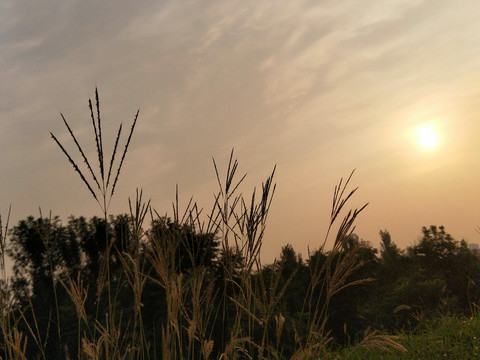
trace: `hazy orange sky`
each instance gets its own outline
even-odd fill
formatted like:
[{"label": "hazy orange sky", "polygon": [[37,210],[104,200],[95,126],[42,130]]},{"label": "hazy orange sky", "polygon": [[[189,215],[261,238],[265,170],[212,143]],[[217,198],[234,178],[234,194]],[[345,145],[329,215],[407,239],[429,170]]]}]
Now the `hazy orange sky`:
[{"label": "hazy orange sky", "polygon": [[[422,226],[443,225],[455,238],[480,243],[480,235],[474,230],[480,222],[480,1],[299,1],[222,1],[20,1],[0,0],[0,213],[5,217],[11,202],[13,224],[29,215],[38,215],[38,208],[67,220],[67,215],[101,215],[100,209],[49,136],[50,130],[74,151],[58,112],[63,112],[82,143],[95,154],[87,101],[98,85],[105,133],[110,135],[106,145],[111,149],[116,127],[122,122],[127,127],[139,107],[140,117],[110,211],[115,214],[128,211],[128,199],[140,186],[159,213],[170,212],[177,182],[184,205],[192,194],[205,209],[211,207],[216,186],[212,155],[224,169],[233,147],[240,162],[239,171],[249,173],[242,189],[246,195],[268,175],[276,163],[276,191],[262,255],[269,262],[287,242],[302,254],[319,245],[325,234],[334,184],[357,168],[351,183],[360,188],[351,206],[370,204],[358,220],[356,234],[378,247],[380,229],[387,229],[401,249],[419,239]],[[430,149],[423,148],[416,137],[420,125],[429,123],[436,133],[438,144]]]}]

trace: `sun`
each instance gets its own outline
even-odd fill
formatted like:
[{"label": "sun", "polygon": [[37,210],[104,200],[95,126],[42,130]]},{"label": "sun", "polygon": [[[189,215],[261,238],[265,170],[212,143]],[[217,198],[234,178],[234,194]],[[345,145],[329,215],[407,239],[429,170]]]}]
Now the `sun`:
[{"label": "sun", "polygon": [[419,144],[422,148],[429,150],[436,148],[439,142],[439,138],[437,132],[435,128],[432,124],[422,124],[417,128],[415,133]]}]

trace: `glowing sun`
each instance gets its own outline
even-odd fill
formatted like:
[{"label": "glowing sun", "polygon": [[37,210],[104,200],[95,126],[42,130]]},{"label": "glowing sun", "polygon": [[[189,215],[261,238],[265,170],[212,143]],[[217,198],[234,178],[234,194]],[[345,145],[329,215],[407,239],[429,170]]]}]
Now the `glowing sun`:
[{"label": "glowing sun", "polygon": [[420,146],[427,150],[434,149],[438,145],[439,139],[438,135],[434,126],[430,124],[423,124],[416,129],[416,134],[417,140]]}]

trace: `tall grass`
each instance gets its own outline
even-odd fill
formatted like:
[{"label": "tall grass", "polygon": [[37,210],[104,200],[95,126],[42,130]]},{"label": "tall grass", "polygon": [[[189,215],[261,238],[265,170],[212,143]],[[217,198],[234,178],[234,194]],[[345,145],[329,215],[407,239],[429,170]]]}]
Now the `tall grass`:
[{"label": "tall grass", "polygon": [[25,359],[26,344],[26,336],[18,331],[17,326],[17,321],[13,316],[13,312],[14,304],[12,295],[9,286],[9,280],[6,271],[6,249],[8,228],[11,210],[11,206],[10,206],[5,224],[2,222],[2,218],[0,214],[0,250],[1,254],[0,259],[0,269],[1,273],[0,286],[0,325],[4,356],[9,359]]},{"label": "tall grass", "polygon": [[[285,319],[278,306],[294,275],[281,282],[282,263],[275,262],[273,275],[267,277],[260,257],[269,213],[276,187],[274,182],[275,166],[258,189],[254,188],[247,197],[240,190],[246,174],[238,175],[238,162],[231,151],[226,171],[222,174],[214,158],[213,165],[218,185],[212,208],[206,212],[191,199],[185,209],[180,210],[178,188],[173,206],[172,220],[159,215],[138,189],[134,201],[129,200],[129,235],[136,246],[128,251],[116,246],[107,231],[103,266],[95,289],[87,288],[80,276],[72,276],[58,281],[73,303],[77,318],[77,354],[71,354],[68,349],[59,349],[59,357],[70,359],[149,359],[153,358],[174,359],[283,359],[288,355],[293,359],[316,359],[328,356],[328,347],[331,337],[326,328],[329,304],[337,293],[348,287],[362,284],[369,279],[350,281],[351,276],[363,265],[354,250],[340,256],[342,246],[354,229],[355,220],[365,207],[348,211],[344,218],[340,220],[347,204],[357,189],[347,190],[353,173],[335,187],[328,230],[323,241],[315,251],[327,254],[324,263],[316,262],[312,252],[311,282],[303,300],[303,312],[308,316],[298,319]],[[95,107],[90,99],[89,106],[97,160],[89,159],[63,114],[62,119],[79,153],[83,165],[69,153],[55,135],[50,134],[101,209],[105,222],[109,221],[108,210],[132,137],[139,112],[135,115],[121,155],[118,150],[123,126],[118,129],[109,165],[104,164],[105,153],[98,92],[96,88],[95,93]],[[27,335],[17,331],[17,323],[23,318],[13,319],[5,273],[3,273],[1,322],[5,357],[9,359],[24,359]],[[165,296],[165,322],[158,324],[155,336],[161,339],[161,349],[150,341],[145,329],[145,315],[142,309],[142,297],[147,283],[160,286]],[[214,236],[219,243],[219,254],[216,261],[217,274],[213,277],[205,265],[206,257],[199,248],[190,242],[186,233],[174,229],[190,229],[200,236]],[[121,286],[114,287],[109,264],[113,253],[119,261],[122,269],[119,280],[129,287],[134,311],[126,320],[117,299]],[[374,332],[366,335],[362,345],[404,349],[389,338]],[[93,318],[87,314],[85,306],[88,294],[96,289],[97,311]],[[31,327],[29,336],[38,344],[40,358],[46,359],[44,348],[45,340]],[[180,248],[185,250],[191,266],[187,272],[180,271],[182,264],[177,255]],[[293,336],[294,348],[286,350],[281,343],[285,336]],[[108,302],[107,312],[102,314],[100,306],[102,294],[106,289]],[[326,244],[331,241],[331,233],[338,222],[338,228],[333,240],[333,249],[326,253]],[[61,340],[60,318],[57,304],[57,322],[50,325],[56,326]],[[2,260],[7,236],[5,230],[2,234]],[[294,331],[287,335],[284,330],[287,320]],[[46,245],[53,240],[46,232],[44,241]],[[147,217],[152,225],[149,230],[145,230]],[[93,162],[98,162],[98,169],[94,170]]]},{"label": "tall grass", "polygon": [[[91,178],[86,177],[78,164],[59,141],[52,132],[50,133],[52,138],[67,158],[100,207],[103,213],[105,222],[108,222],[108,209],[116,187],[117,183],[131,140],[140,110],[137,110],[119,162],[118,161],[117,151],[122,131],[122,123],[118,129],[107,172],[105,166],[105,158],[100,111],[100,105],[97,87],[95,90],[95,110],[91,98],[88,102],[98,161],[98,170],[94,171],[91,164],[94,162],[89,160],[68,123],[63,114],[61,114],[62,119],[84,162]],[[98,297],[100,298],[105,282],[108,295],[108,310],[106,328],[100,326],[96,328],[102,335],[108,334],[109,335],[118,333],[117,325],[113,315],[115,307],[112,298],[112,290],[110,284],[111,275],[110,270],[110,254],[112,250],[113,243],[106,232],[105,256],[103,266],[106,275],[100,277],[103,281],[99,283]],[[105,353],[108,359],[117,351],[110,346],[118,340],[115,337],[113,342],[105,341]],[[142,220],[138,217],[136,226]],[[117,158],[117,167],[115,171],[115,161]],[[79,299],[73,301],[77,304]],[[97,304],[101,304],[98,298]],[[135,213],[138,216],[142,214]]]}]

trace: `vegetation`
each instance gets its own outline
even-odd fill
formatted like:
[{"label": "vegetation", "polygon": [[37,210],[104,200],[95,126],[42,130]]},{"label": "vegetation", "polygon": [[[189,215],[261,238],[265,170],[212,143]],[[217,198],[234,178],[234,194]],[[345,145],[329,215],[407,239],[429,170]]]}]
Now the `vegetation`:
[{"label": "vegetation", "polygon": [[469,317],[458,315],[438,315],[435,319],[424,321],[416,331],[400,332],[396,340],[406,348],[407,352],[387,352],[380,347],[364,346],[350,346],[337,352],[331,353],[331,358],[342,359],[388,359],[392,360],[399,359],[460,359],[471,360],[480,358],[480,319],[476,311],[474,315]]},{"label": "vegetation", "polygon": [[[349,190],[351,175],[335,187],[329,228],[321,245],[303,260],[289,243],[283,247],[278,260],[268,266],[259,260],[269,210],[275,190],[273,169],[258,193],[255,188],[247,198],[239,191],[245,175],[237,176],[238,164],[232,151],[224,177],[213,160],[218,187],[213,208],[207,213],[191,199],[185,210],[180,211],[177,191],[171,216],[160,216],[138,189],[134,200],[129,199],[130,213],[113,217],[107,212],[137,121],[136,114],[121,156],[117,156],[122,126],[118,130],[108,169],[105,165],[99,99],[96,91],[95,107],[88,101],[99,165],[96,173],[63,115],[63,120],[84,164],[83,169],[56,138],[52,136],[102,210],[103,216],[89,219],[70,217],[66,223],[53,216],[28,217],[9,229],[8,216],[5,226],[0,225],[2,280],[0,290],[0,359],[283,359],[384,358],[465,358],[478,352],[479,317],[477,312],[480,295],[480,262],[463,241],[456,241],[441,227],[424,227],[422,240],[406,250],[399,250],[386,230],[380,231],[381,247],[379,251],[353,233],[355,220],[364,208],[346,211],[346,205],[357,189]],[[14,275],[8,279],[5,270],[5,255],[14,260]]]}]

